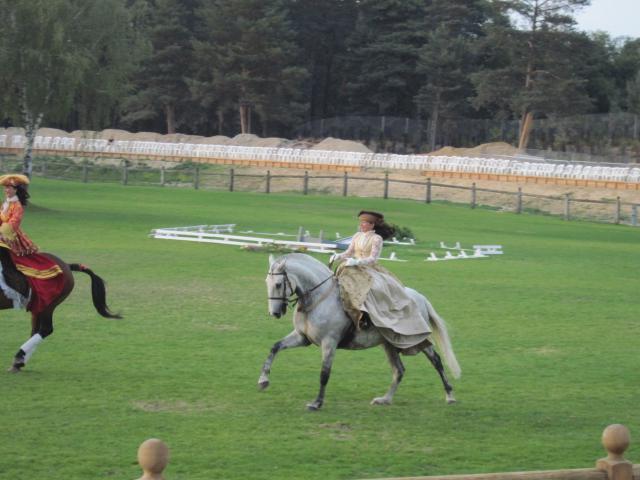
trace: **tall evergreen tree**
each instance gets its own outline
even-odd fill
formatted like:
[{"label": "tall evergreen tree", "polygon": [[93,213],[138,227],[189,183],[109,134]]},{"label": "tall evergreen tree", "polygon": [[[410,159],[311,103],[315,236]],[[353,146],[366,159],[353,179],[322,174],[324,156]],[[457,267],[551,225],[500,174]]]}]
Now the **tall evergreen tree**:
[{"label": "tall evergreen tree", "polygon": [[631,111],[635,113],[640,113],[640,90],[638,90],[640,77],[640,38],[636,39],[626,39],[615,53],[613,61],[614,67],[614,78],[619,95],[621,109]]},{"label": "tall evergreen tree", "polygon": [[298,65],[299,58],[285,2],[278,0],[207,0],[199,12],[204,22],[203,34],[196,46],[200,67],[198,78],[201,93],[209,84],[209,103],[217,106],[222,121],[221,112],[233,105],[238,109],[241,133],[252,132],[252,120],[254,111],[261,123],[263,136],[270,130],[270,125],[284,125],[297,122],[304,112],[302,83],[308,72]]},{"label": "tall evergreen tree", "polygon": [[131,87],[131,81],[145,52],[143,45],[143,40],[133,28],[130,11],[126,9],[122,0],[85,1],[87,8],[83,14],[83,20],[77,23],[70,33],[73,42],[83,45],[88,62],[85,74],[75,93],[71,115],[64,123],[68,130],[79,128],[83,129],[98,130],[107,125],[113,125],[119,118],[123,99],[127,96]]},{"label": "tall evergreen tree", "polygon": [[425,15],[425,0],[360,0],[358,18],[355,30],[349,41],[348,60],[350,80],[347,85],[351,107],[361,113],[373,115],[386,115],[413,116],[415,110],[414,97],[418,92],[420,81],[416,69],[420,47],[426,42],[423,27]]},{"label": "tall evergreen tree", "polygon": [[136,5],[138,26],[146,33],[151,50],[137,76],[134,92],[128,99],[126,108],[127,112],[123,119],[125,123],[133,125],[142,121],[152,121],[158,118],[163,118],[167,133],[175,133],[178,125],[185,124],[190,100],[190,93],[187,81],[194,63],[194,58],[192,45],[194,38],[192,33],[196,27],[197,20],[195,12],[200,0],[139,0],[147,5]]},{"label": "tall evergreen tree", "polygon": [[575,21],[570,14],[578,8],[589,4],[591,0],[504,0],[493,4],[503,8],[505,12],[515,16],[523,26],[520,30],[497,25],[488,29],[487,44],[488,50],[487,55],[494,63],[493,68],[474,74],[473,79],[477,92],[474,103],[480,107],[492,106],[498,110],[514,112],[521,118],[519,148],[526,148],[535,115],[562,111],[566,114],[584,111],[591,105],[585,90],[585,80],[574,75],[576,66],[570,61],[574,51],[576,37],[571,33]]},{"label": "tall evergreen tree", "polygon": [[425,30],[429,32],[424,46],[420,48],[417,69],[423,81],[415,101],[423,112],[428,112],[429,124],[429,142],[431,150],[435,149],[437,130],[441,117],[464,116],[468,111],[470,106],[468,99],[472,94],[472,85],[468,77],[477,67],[474,45],[483,34],[483,25],[487,17],[487,8],[485,0],[433,0],[426,10]]},{"label": "tall evergreen tree", "polygon": [[354,29],[357,17],[358,0],[326,0],[319,2],[315,0],[295,0],[290,2],[292,26],[297,33],[296,42],[304,53],[300,62],[310,73],[306,91],[310,103],[308,114],[310,118],[325,118],[335,115],[342,107],[347,98],[343,89],[346,79],[345,56],[347,39]]}]

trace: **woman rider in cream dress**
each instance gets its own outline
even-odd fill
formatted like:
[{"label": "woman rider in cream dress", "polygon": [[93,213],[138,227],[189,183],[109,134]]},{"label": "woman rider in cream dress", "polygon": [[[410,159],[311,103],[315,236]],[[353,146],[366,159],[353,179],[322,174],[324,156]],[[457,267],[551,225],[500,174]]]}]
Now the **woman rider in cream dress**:
[{"label": "woman rider in cream dress", "polygon": [[331,261],[343,261],[337,270],[341,297],[345,310],[359,329],[362,325],[363,313],[367,314],[371,322],[391,344],[403,350],[410,349],[404,353],[416,353],[420,349],[412,349],[426,340],[431,332],[428,322],[415,300],[410,296],[402,283],[390,272],[378,264],[383,244],[383,236],[388,239],[393,233],[393,229],[385,223],[383,215],[377,212],[361,211],[358,216],[360,224],[359,232],[354,235],[348,248],[344,253],[334,255]]}]

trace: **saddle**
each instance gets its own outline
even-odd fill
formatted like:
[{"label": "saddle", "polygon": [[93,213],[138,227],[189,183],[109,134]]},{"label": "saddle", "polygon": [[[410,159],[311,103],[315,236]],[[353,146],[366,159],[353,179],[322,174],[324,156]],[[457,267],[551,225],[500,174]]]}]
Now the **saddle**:
[{"label": "saddle", "polygon": [[29,296],[30,285],[25,275],[18,271],[13,261],[12,261],[10,253],[8,249],[4,247],[0,247],[0,262],[2,266],[2,273],[8,286],[10,287],[25,297]]}]

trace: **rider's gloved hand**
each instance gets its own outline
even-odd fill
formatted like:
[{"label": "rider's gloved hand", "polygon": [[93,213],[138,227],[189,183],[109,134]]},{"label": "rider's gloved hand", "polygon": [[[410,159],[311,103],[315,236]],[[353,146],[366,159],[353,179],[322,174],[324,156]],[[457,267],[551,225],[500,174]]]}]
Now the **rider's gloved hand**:
[{"label": "rider's gloved hand", "polygon": [[359,265],[359,260],[354,258],[348,258],[345,263],[345,266],[349,267],[350,266],[355,266]]}]

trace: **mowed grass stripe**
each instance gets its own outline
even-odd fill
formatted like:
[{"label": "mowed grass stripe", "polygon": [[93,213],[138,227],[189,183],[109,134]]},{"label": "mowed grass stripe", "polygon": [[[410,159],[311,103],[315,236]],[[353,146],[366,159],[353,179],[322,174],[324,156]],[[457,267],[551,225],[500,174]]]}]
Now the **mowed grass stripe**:
[{"label": "mowed grass stripe", "polygon": [[[618,422],[640,432],[637,410],[640,363],[635,348],[640,338],[638,319],[640,276],[637,272],[640,230],[628,227],[564,221],[553,217],[508,214],[447,204],[343,197],[235,193],[38,180],[31,186],[32,199],[23,226],[38,245],[70,262],[85,262],[107,281],[110,308],[126,315],[122,321],[100,319],[91,306],[88,276],[76,274],[76,291],[57,311],[54,335],[44,342],[21,375],[0,374],[0,478],[138,478],[135,451],[144,438],[159,437],[169,444],[173,457],[165,475],[170,479],[271,478],[336,479],[585,467],[604,454],[598,438],[606,424]],[[291,330],[291,318],[268,318],[264,283],[268,254],[243,251],[236,247],[150,239],[151,228],[205,224],[237,223],[240,229],[295,233],[300,225],[314,233],[350,235],[356,228],[355,214],[362,208],[380,210],[393,222],[411,228],[420,242],[416,248],[392,248],[409,263],[384,263],[406,283],[426,294],[448,323],[464,376],[454,384],[459,404],[447,407],[438,377],[424,357],[404,357],[407,372],[391,408],[371,407],[367,402],[386,391],[391,375],[382,349],[337,353],[323,411],[308,414],[303,407],[317,393],[321,353],[314,347],[282,352],[274,363],[269,391],[259,393],[255,388],[260,368],[272,344]],[[441,262],[422,261],[440,243],[503,244],[504,256],[480,260]],[[6,366],[30,330],[25,312],[2,311],[0,350]],[[626,457],[638,461],[640,451],[634,443]]]}]

